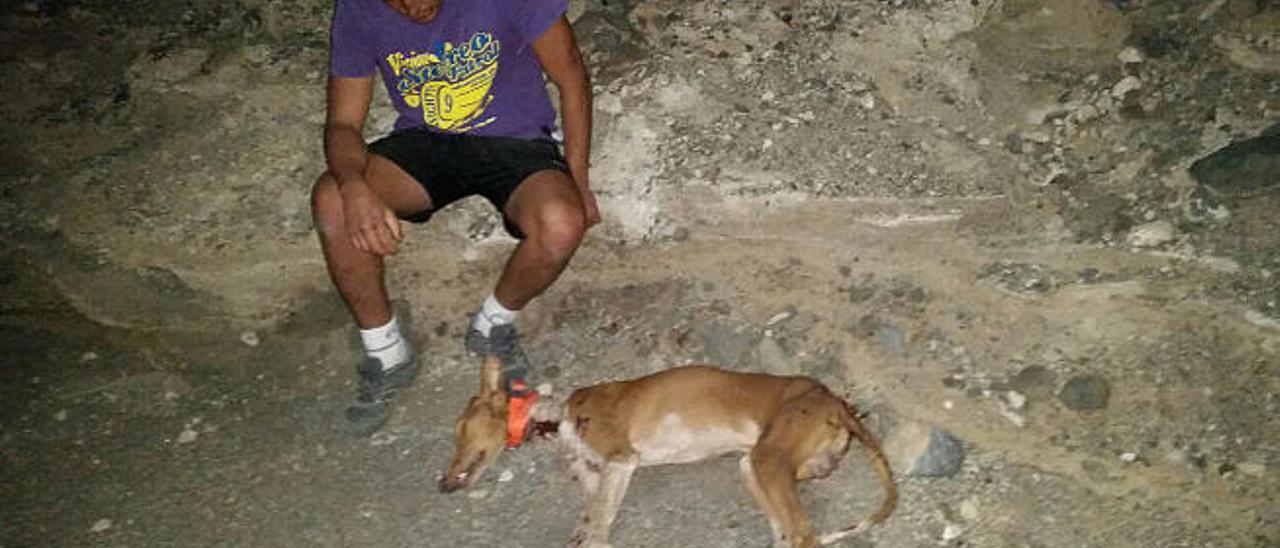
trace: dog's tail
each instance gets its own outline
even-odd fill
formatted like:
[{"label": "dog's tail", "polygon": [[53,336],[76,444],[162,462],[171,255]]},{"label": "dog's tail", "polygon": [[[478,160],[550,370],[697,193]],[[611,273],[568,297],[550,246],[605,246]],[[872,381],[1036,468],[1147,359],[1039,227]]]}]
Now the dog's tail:
[{"label": "dog's tail", "polygon": [[880,508],[869,518],[844,529],[823,535],[819,541],[823,546],[862,532],[872,525],[883,522],[895,509],[897,501],[897,489],[889,463],[878,442],[862,423],[857,410],[850,404],[846,402],[846,425],[851,433],[862,444],[879,475],[885,496]]}]

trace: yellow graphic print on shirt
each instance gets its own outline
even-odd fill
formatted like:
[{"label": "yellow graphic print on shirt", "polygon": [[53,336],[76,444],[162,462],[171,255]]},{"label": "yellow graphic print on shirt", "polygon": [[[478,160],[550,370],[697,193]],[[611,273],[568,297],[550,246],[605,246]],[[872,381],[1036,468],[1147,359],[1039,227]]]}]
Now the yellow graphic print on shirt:
[{"label": "yellow graphic print on shirt", "polygon": [[457,45],[447,42],[438,42],[432,45],[427,52],[392,53],[385,58],[393,73],[399,80],[395,85],[406,105],[422,111],[423,119],[427,125],[442,131],[459,133],[469,131],[492,123],[497,118],[480,119],[493,98],[490,90],[497,72],[500,43],[488,32],[476,32],[470,39]]}]

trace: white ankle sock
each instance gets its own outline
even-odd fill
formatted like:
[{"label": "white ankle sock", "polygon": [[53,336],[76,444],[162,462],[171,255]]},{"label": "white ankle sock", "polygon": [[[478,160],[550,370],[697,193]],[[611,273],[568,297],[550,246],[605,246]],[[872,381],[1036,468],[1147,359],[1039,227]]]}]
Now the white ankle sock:
[{"label": "white ankle sock", "polygon": [[393,315],[390,321],[385,325],[369,329],[360,329],[360,336],[366,355],[380,360],[384,370],[391,367],[408,361],[410,354],[410,349],[401,331],[397,316]]},{"label": "white ankle sock", "polygon": [[518,312],[508,309],[498,302],[495,296],[491,293],[484,302],[481,309],[474,317],[471,325],[487,338],[490,334],[492,327],[499,325],[504,325],[513,323]]}]

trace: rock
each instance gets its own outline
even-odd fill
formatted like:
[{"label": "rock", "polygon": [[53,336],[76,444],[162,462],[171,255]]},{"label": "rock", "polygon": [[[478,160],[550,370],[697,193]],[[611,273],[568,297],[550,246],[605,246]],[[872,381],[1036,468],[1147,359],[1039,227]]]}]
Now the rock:
[{"label": "rock", "polygon": [[1106,408],[1109,397],[1109,384],[1102,376],[1088,374],[1074,377],[1069,379],[1057,397],[1067,408],[1078,411],[1096,410]]},{"label": "rock", "polygon": [[1228,0],[1213,0],[1206,5],[1201,11],[1197,17],[1197,21],[1204,22],[1211,18],[1226,4]]},{"label": "rock", "polygon": [[1266,47],[1259,48],[1247,34],[1233,33],[1221,33],[1214,36],[1213,42],[1225,55],[1228,61],[1242,68],[1252,71],[1267,73],[1280,73],[1280,52]]},{"label": "rock", "polygon": [[1055,374],[1044,366],[1032,365],[1024,368],[1007,380],[1004,384],[1009,389],[1025,394],[1043,394],[1048,395],[1051,391],[1051,387],[1055,381]]},{"label": "rock", "polygon": [[199,435],[196,431],[188,427],[183,430],[178,436],[177,441],[180,444],[187,444],[196,441]]},{"label": "rock", "polygon": [[1051,137],[1047,133],[1038,131],[1036,132],[1031,132],[1024,136],[1026,140],[1040,144],[1046,144],[1051,141]]},{"label": "rock", "polygon": [[109,530],[113,525],[112,520],[103,518],[98,520],[93,524],[89,530],[89,532],[94,533],[100,533]]},{"label": "rock", "polygon": [[766,326],[772,326],[788,319],[792,317],[795,313],[794,307],[789,307],[771,316],[765,323]]},{"label": "rock", "polygon": [[62,409],[57,412],[53,415],[54,420],[59,422],[63,422],[67,419],[68,413],[66,409]]},{"label": "rock", "polygon": [[510,470],[503,470],[500,474],[497,480],[500,483],[506,483],[512,481],[514,478],[514,473]]},{"label": "rock", "polygon": [[1143,87],[1143,83],[1141,79],[1135,76],[1130,75],[1125,77],[1115,84],[1111,91],[1111,95],[1117,99],[1123,99],[1126,95]]},{"label": "rock", "polygon": [[1076,122],[1082,124],[1087,123],[1096,119],[1100,116],[1101,113],[1097,107],[1091,104],[1087,104],[1080,107],[1074,114]]},{"label": "rock", "polygon": [[1125,48],[1118,54],[1117,59],[1125,64],[1133,64],[1142,63],[1144,60],[1144,55],[1136,48],[1131,46]]},{"label": "rock", "polygon": [[1270,128],[1260,136],[1232,143],[1193,163],[1189,169],[1192,177],[1213,193],[1224,197],[1248,197],[1264,193],[1280,187],[1280,125]]},{"label": "rock", "polygon": [[776,340],[771,337],[763,337],[757,346],[756,351],[757,362],[760,370],[775,375],[796,375],[801,373],[799,366],[794,360],[789,360]]},{"label": "rock", "polygon": [[976,522],[980,516],[979,502],[975,496],[970,496],[960,503],[959,508],[960,515],[966,522]]},{"label": "rock", "polygon": [[906,353],[905,344],[905,337],[901,330],[891,325],[882,325],[875,329],[875,335],[877,339],[888,351],[897,356],[901,356]]},{"label": "rock", "polygon": [[1089,201],[1084,207],[1077,210],[1068,211],[1067,215],[1070,227],[1081,242],[1101,238],[1109,234],[1117,233],[1128,229],[1132,222],[1126,213],[1127,203],[1122,197],[1113,195],[1104,195]]},{"label": "rock", "polygon": [[959,525],[949,523],[944,528],[942,535],[942,540],[948,542],[957,538],[963,535],[964,531]]},{"label": "rock", "polygon": [[1129,244],[1134,247],[1145,248],[1158,247],[1175,240],[1177,236],[1177,230],[1171,222],[1164,220],[1158,220],[1135,227],[1129,234],[1127,240]]},{"label": "rock", "polygon": [[886,454],[895,470],[903,470],[906,476],[921,477],[951,477],[959,471],[966,454],[964,444],[943,428],[916,423],[909,423],[898,428],[886,439],[885,448]]},{"label": "rock", "polygon": [[250,347],[257,347],[260,343],[260,339],[256,332],[251,331],[247,331],[240,334],[239,340],[244,344]]},{"label": "rock", "polygon": [[1237,469],[1244,474],[1247,475],[1260,478],[1265,476],[1266,472],[1266,464],[1255,462],[1242,462],[1237,465]]},{"label": "rock", "polygon": [[1096,460],[1091,459],[1087,459],[1081,462],[1081,468],[1089,479],[1095,482],[1103,483],[1111,481],[1112,477],[1110,472],[1106,465]]},{"label": "rock", "polygon": [[1026,407],[1026,397],[1015,391],[1006,391],[998,398],[1000,414],[1007,419],[1017,427],[1023,427],[1026,423],[1026,419],[1020,412]]},{"label": "rock", "polygon": [[748,363],[744,360],[749,357],[749,353],[757,342],[757,335],[747,330],[734,327],[722,322],[716,322],[708,327],[704,341],[706,358],[713,362],[727,365]]},{"label": "rock", "polygon": [[1016,391],[1008,391],[1004,393],[1004,401],[1011,410],[1021,410],[1025,408],[1027,400],[1026,396]]}]

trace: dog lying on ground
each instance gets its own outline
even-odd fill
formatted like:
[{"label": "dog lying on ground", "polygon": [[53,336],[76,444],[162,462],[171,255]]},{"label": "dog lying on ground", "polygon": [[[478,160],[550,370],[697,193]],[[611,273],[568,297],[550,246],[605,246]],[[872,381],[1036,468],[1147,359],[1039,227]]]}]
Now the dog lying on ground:
[{"label": "dog lying on ground", "polygon": [[[708,366],[684,366],[628,381],[605,383],[576,390],[563,405],[542,400],[534,404],[528,425],[516,437],[515,445],[523,435],[552,438],[567,456],[571,473],[582,484],[586,505],[568,546],[575,547],[607,548],[611,527],[634,471],[641,466],[693,462],[730,453],[743,453],[739,463],[741,477],[770,524],[776,545],[807,548],[843,539],[887,518],[896,505],[897,494],[890,467],[876,440],[863,425],[855,408],[814,379],[733,372]],[[863,445],[880,476],[886,495],[880,509],[870,518],[851,527],[818,537],[799,500],[797,482],[831,474],[855,437]],[[474,483],[508,443],[508,398],[499,386],[500,363],[490,356],[484,362],[480,394],[473,398],[455,424],[456,453],[439,487],[448,493]]]}]

